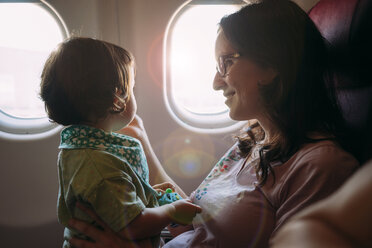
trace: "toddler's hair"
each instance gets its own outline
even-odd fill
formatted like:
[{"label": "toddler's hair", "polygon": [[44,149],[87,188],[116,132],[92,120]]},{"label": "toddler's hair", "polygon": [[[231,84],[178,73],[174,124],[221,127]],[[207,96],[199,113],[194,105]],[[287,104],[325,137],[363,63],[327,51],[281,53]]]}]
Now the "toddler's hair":
[{"label": "toddler's hair", "polygon": [[[88,123],[95,123],[100,120],[105,118],[109,113],[121,113],[125,108],[125,103],[129,100],[130,92],[129,84],[132,76],[130,70],[134,66],[134,58],[131,53],[116,45],[103,41],[90,38],[80,37],[72,37],[67,39],[58,46],[56,50],[51,53],[44,66],[41,77],[41,88],[40,95],[45,104],[45,108],[50,119],[54,122],[65,125]],[[121,93],[120,98],[124,103],[124,107],[118,109],[113,103],[117,93]]]}]

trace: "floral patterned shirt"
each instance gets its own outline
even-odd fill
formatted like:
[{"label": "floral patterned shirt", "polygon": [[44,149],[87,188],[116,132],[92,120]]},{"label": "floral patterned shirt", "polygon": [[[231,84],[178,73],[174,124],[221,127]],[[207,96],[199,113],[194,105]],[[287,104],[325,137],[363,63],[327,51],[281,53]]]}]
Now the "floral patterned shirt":
[{"label": "floral patterned shirt", "polygon": [[321,141],[316,143],[306,144],[285,163],[273,163],[272,166],[275,173],[275,182],[270,174],[265,185],[261,187],[258,182],[255,169],[259,159],[258,150],[254,149],[251,157],[247,159],[239,156],[237,143],[232,147],[212,169],[210,173],[196,190],[190,196],[194,203],[200,205],[204,210],[193,219],[193,230],[182,233],[166,244],[164,248],[201,247],[243,248],[250,247],[268,247],[269,241],[272,236],[289,218],[302,209],[317,201],[326,197],[336,190],[358,167],[358,162],[352,155],[341,149],[338,145],[331,141]]}]

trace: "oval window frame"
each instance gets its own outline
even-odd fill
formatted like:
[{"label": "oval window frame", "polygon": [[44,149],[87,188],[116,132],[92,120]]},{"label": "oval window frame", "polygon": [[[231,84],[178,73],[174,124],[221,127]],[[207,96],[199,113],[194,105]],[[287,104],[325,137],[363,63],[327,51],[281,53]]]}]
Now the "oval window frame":
[{"label": "oval window frame", "polygon": [[[15,140],[42,139],[49,136],[59,132],[63,128],[59,125],[51,122],[48,117],[34,118],[23,118],[12,116],[6,113],[0,109],[0,138],[4,139]],[[30,3],[37,4],[50,14],[54,19],[59,27],[64,40],[69,37],[69,31],[65,23],[60,15],[49,3],[44,0],[35,0],[37,1],[29,0],[30,1],[24,0],[19,1],[2,1],[0,4],[5,2],[10,3]]]},{"label": "oval window frame", "polygon": [[[173,28],[176,23],[176,19],[189,9],[193,5],[206,5],[215,3],[216,4],[235,4],[242,5],[247,3],[243,0],[231,1],[222,1],[188,0],[181,5],[173,14],[167,24],[164,36],[163,47],[163,98],[167,109],[171,116],[178,124],[186,129],[194,132],[212,134],[225,133],[235,131],[243,127],[246,123],[246,121],[236,121],[229,119],[228,110],[217,113],[205,114],[194,113],[179,105],[174,97],[172,93],[171,70],[170,57],[171,51],[171,36]],[[214,121],[210,121],[212,117]]]}]

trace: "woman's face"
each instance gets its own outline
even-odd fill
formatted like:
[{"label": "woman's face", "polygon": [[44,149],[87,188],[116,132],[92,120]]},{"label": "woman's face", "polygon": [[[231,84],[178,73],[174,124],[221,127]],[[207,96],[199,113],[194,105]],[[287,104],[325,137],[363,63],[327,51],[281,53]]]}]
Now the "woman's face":
[{"label": "woman's face", "polygon": [[[229,58],[224,61],[226,71],[226,75],[222,77],[218,72],[216,73],[213,84],[214,90],[222,90],[223,94],[226,98],[225,104],[230,108],[230,117],[235,120],[240,120],[259,119],[262,115],[263,109],[261,105],[258,88],[258,84],[270,83],[277,74],[271,69],[266,69],[259,66],[251,60],[243,56],[235,58]],[[238,53],[230,44],[226,38],[222,29],[218,34],[215,45],[215,57],[217,62],[220,56],[228,55]]]}]

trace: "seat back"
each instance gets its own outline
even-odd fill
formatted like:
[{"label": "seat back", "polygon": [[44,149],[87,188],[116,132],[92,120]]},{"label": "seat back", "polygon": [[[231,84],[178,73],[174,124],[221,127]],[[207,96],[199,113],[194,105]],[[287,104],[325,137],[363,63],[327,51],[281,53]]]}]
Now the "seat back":
[{"label": "seat back", "polygon": [[372,33],[372,0],[320,0],[309,12],[309,16],[315,23],[325,39],[329,42],[328,46],[330,54],[331,69],[337,91],[337,95],[343,115],[349,128],[351,129],[353,136],[349,141],[352,147],[352,152],[360,162],[362,164],[372,158]]}]

